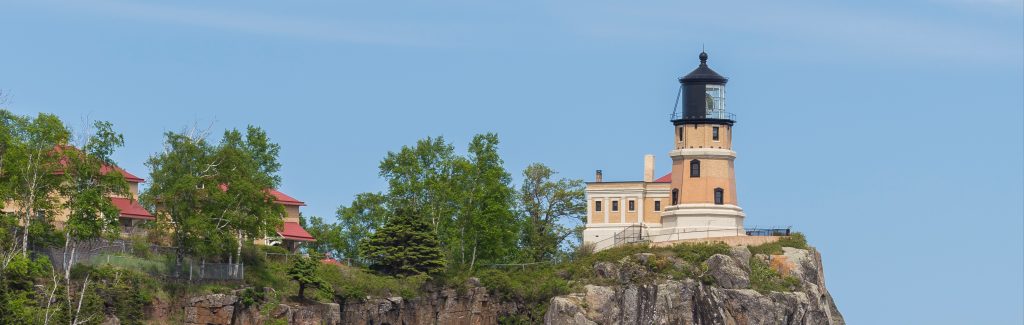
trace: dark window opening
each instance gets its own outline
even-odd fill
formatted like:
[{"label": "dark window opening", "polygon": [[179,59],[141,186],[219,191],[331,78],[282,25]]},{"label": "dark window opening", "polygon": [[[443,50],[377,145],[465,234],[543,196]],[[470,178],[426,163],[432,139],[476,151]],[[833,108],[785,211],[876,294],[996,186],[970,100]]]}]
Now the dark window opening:
[{"label": "dark window opening", "polygon": [[661,211],[661,204],[660,200],[656,200],[658,201],[654,201],[654,211]]},{"label": "dark window opening", "polygon": [[719,141],[719,127],[713,127],[712,132],[712,136],[714,141]]},{"label": "dark window opening", "polygon": [[690,177],[700,177],[700,161],[695,159],[690,161]]},{"label": "dark window opening", "polygon": [[714,202],[716,205],[720,205],[724,204],[724,190],[721,188],[716,188],[714,191]]},{"label": "dark window opening", "polygon": [[684,129],[681,127],[679,128],[678,129],[678,138],[681,143],[683,140],[684,133]]},{"label": "dark window opening", "polygon": [[679,189],[673,189],[672,192],[672,204],[675,205],[679,204]]},{"label": "dark window opening", "polygon": [[614,211],[619,211],[619,206],[618,201],[613,201],[610,203],[612,203],[611,207],[611,211],[616,212]]},{"label": "dark window opening", "polygon": [[602,201],[595,201],[595,211],[602,211]]},{"label": "dark window opening", "polygon": [[635,211],[635,201],[633,200],[629,200],[628,203],[628,211]]}]

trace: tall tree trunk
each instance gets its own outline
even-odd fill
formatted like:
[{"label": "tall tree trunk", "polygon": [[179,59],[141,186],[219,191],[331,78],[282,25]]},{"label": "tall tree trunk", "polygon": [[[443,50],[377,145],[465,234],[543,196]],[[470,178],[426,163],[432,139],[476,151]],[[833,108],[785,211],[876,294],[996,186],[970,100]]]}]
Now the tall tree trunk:
[{"label": "tall tree trunk", "polygon": [[232,275],[233,276],[237,277],[239,272],[239,265],[241,262],[241,256],[243,241],[243,235],[240,229],[237,233],[238,245],[236,250],[236,254],[235,263],[232,267],[233,268]]}]

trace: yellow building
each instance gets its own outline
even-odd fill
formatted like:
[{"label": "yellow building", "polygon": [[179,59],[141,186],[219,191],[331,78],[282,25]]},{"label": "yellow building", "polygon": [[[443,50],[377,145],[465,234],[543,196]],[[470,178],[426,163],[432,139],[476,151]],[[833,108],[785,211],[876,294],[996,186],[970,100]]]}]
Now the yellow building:
[{"label": "yellow building", "polygon": [[725,86],[727,79],[714,71],[707,65],[707,54],[703,52],[699,55],[700,65],[690,73],[680,79],[680,109],[672,114],[674,146],[669,154],[672,160],[672,173],[653,180],[654,156],[645,156],[644,181],[618,182],[604,182],[599,170],[594,182],[587,183],[586,192],[588,206],[587,221],[583,241],[602,249],[626,242],[646,241],[659,242],[698,238],[744,236],[743,223],[745,216],[738,204],[734,168],[735,153],[732,149],[732,128],[735,123],[734,115],[725,110]]}]

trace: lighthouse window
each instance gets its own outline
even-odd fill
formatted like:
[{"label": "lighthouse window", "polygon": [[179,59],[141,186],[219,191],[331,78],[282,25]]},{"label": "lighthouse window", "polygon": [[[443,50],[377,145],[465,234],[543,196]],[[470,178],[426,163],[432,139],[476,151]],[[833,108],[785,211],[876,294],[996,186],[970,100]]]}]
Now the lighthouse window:
[{"label": "lighthouse window", "polygon": [[725,91],[724,86],[718,85],[706,85],[706,106],[709,117],[714,118],[718,118],[711,114],[719,113],[725,110]]},{"label": "lighthouse window", "polygon": [[700,161],[695,159],[690,161],[690,177],[700,177]]},{"label": "lighthouse window", "polygon": [[719,126],[718,128],[717,126],[712,128],[712,136],[714,141],[719,141]]},{"label": "lighthouse window", "polygon": [[684,131],[685,130],[681,127],[679,128],[678,129],[678,137],[680,142],[683,141]]},{"label": "lighthouse window", "polygon": [[654,200],[654,211],[661,211],[661,202],[660,200],[656,200],[655,202]]},{"label": "lighthouse window", "polygon": [[612,201],[611,210],[612,211],[614,212],[619,211],[619,201]]},{"label": "lighthouse window", "polygon": [[714,191],[714,202],[716,205],[720,205],[724,204],[724,190],[721,188],[716,188]]},{"label": "lighthouse window", "polygon": [[595,211],[599,212],[602,211],[602,201],[595,201]]},{"label": "lighthouse window", "polygon": [[635,201],[633,200],[629,200],[628,203],[628,211],[633,212],[631,211],[635,211]]},{"label": "lighthouse window", "polygon": [[679,201],[679,189],[673,189],[672,192],[672,203],[673,205],[677,205]]}]

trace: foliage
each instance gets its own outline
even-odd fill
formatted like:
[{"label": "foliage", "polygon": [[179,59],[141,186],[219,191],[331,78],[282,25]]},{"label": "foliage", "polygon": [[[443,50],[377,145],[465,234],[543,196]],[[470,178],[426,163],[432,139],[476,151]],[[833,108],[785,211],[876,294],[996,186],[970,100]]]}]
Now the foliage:
[{"label": "foliage", "polygon": [[565,179],[551,180],[556,173],[544,164],[535,163],[528,166],[523,172],[524,180],[518,193],[521,203],[521,208],[524,220],[520,237],[522,247],[521,251],[527,261],[545,261],[553,259],[560,250],[562,244],[568,236],[574,233],[573,229],[567,228],[563,224],[572,224],[581,225],[585,223],[586,204],[582,179]]},{"label": "foliage", "polygon": [[431,275],[440,271],[445,265],[441,249],[436,237],[429,229],[423,219],[403,211],[398,211],[383,228],[361,243],[360,248],[361,255],[371,262],[371,268],[384,274],[398,276]]},{"label": "foliage", "polygon": [[358,193],[349,206],[339,206],[336,215],[339,222],[335,227],[338,236],[335,242],[332,242],[333,252],[337,253],[336,257],[344,257],[361,264],[366,261],[359,255],[358,246],[360,242],[382,227],[390,217],[392,213],[386,204],[388,198],[380,193]]},{"label": "foliage", "polygon": [[764,293],[775,291],[792,291],[798,288],[800,280],[791,276],[782,276],[776,270],[772,268],[766,263],[757,258],[752,257],[749,262],[751,270],[750,277],[751,288],[759,292]]},{"label": "foliage", "polygon": [[266,301],[266,292],[263,290],[258,290],[251,287],[247,287],[239,293],[239,300],[243,306],[247,307],[259,303]]},{"label": "foliage", "polygon": [[424,219],[437,236],[442,248],[447,254],[449,267],[456,269],[471,269],[479,262],[496,262],[510,260],[516,244],[517,223],[513,209],[514,197],[510,176],[503,166],[497,151],[498,139],[496,134],[477,134],[470,143],[467,156],[459,156],[454,153],[454,148],[441,137],[420,140],[414,147],[405,146],[397,152],[389,152],[380,165],[380,175],[388,180],[389,190],[386,195],[387,211],[404,210]]},{"label": "foliage", "polygon": [[26,324],[35,323],[44,313],[45,305],[40,303],[42,297],[38,291],[34,290],[35,279],[47,277],[50,273],[51,267],[48,259],[44,257],[30,258],[18,253],[9,261],[6,268],[0,270],[0,324]]},{"label": "foliage", "polygon": [[177,248],[177,263],[181,263],[185,255],[239,259],[245,239],[260,238],[273,233],[280,225],[283,208],[267,190],[277,186],[280,180],[276,174],[281,165],[276,161],[280,147],[273,143],[262,129],[249,125],[244,134],[236,129],[227,130],[219,144],[215,146],[207,141],[204,133],[193,130],[179,133],[165,132],[164,151],[151,157],[147,162],[152,171],[152,183],[142,198],[150,207],[157,207],[157,216],[163,223],[174,222],[173,243]]},{"label": "foliage", "polygon": [[288,270],[287,274],[293,281],[297,282],[299,286],[298,296],[301,300],[305,298],[305,289],[308,287],[323,289],[328,287],[324,280],[320,277],[318,268],[320,264],[320,260],[306,256],[294,258],[291,266]]},{"label": "foliage", "polygon": [[321,264],[320,273],[331,289],[337,301],[362,301],[369,296],[387,297],[392,296],[411,298],[418,296],[424,284],[430,279],[424,275],[419,276],[399,277],[384,276],[367,272],[362,269],[330,264]]},{"label": "foliage", "polygon": [[0,202],[15,202],[15,212],[22,227],[13,227],[15,242],[9,251],[5,251],[1,267],[10,261],[12,251],[20,251],[22,255],[26,254],[31,241],[35,236],[28,235],[34,223],[49,223],[53,217],[44,213],[56,207],[59,203],[53,195],[61,184],[61,176],[58,172],[62,167],[60,162],[61,158],[53,149],[67,144],[70,137],[70,132],[60,119],[51,114],[41,113],[34,117],[16,115],[6,110],[0,110]]},{"label": "foliage", "polygon": [[789,236],[783,237],[776,241],[755,246],[749,246],[748,249],[754,254],[778,255],[783,253],[782,247],[789,247],[801,249],[807,249],[808,245],[804,234],[796,232]]}]

